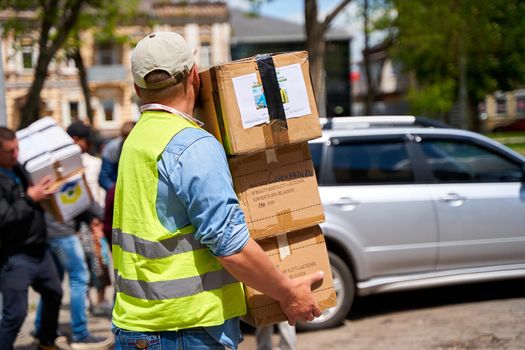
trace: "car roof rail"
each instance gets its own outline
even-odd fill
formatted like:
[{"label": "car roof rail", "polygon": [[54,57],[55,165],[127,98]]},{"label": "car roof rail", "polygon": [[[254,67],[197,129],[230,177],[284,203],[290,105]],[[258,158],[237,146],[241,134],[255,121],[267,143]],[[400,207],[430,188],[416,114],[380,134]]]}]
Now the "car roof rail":
[{"label": "car roof rail", "polygon": [[353,129],[377,127],[384,127],[415,126],[441,128],[450,128],[451,126],[439,121],[424,117],[406,116],[353,116],[349,117],[320,118],[320,122],[324,130],[329,129]]},{"label": "car roof rail", "polygon": [[445,128],[452,128],[454,127],[446,123],[442,122],[438,120],[432,119],[425,117],[416,117],[415,120],[415,125],[424,126],[424,127]]}]

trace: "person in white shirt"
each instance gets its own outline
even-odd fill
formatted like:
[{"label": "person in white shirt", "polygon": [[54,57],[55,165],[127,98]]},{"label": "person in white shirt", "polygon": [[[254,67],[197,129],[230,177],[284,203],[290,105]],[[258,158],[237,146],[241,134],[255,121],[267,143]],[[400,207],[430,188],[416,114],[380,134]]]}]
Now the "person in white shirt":
[{"label": "person in white shirt", "polygon": [[[97,291],[97,301],[93,302],[90,297],[90,310],[95,315],[109,315],[113,306],[106,298],[106,288],[112,284],[110,271],[111,257],[109,244],[104,236],[102,221],[96,219],[98,221],[91,225],[91,229],[86,225],[81,225],[79,232],[80,239],[84,248],[88,265],[90,270],[91,280],[91,284]],[[94,200],[101,211],[96,214],[100,217],[104,217],[104,210],[106,191],[98,184],[98,179],[102,163],[101,159],[88,153],[90,145],[92,132],[90,127],[79,121],[71,124],[67,129],[68,134],[72,137],[75,143],[81,148],[82,154],[81,153],[87,184]]]}]

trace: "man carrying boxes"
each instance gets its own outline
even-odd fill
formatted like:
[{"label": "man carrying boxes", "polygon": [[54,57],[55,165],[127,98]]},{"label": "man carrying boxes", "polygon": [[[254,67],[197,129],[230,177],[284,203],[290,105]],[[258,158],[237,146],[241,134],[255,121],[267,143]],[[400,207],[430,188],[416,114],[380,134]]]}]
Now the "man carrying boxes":
[{"label": "man carrying boxes", "polygon": [[244,216],[232,187],[231,176],[223,149],[215,138],[200,128],[191,116],[199,91],[200,81],[191,51],[182,37],[174,33],[159,32],[150,34],[138,43],[132,54],[132,71],[137,93],[144,103],[140,119],[123,146],[116,188],[114,215],[113,248],[117,294],[113,315],[116,349],[131,345],[144,349],[156,343],[168,348],[236,348],[240,340],[239,317],[246,313],[244,292],[241,281],[278,301],[290,324],[310,320],[320,315],[320,309],[311,294],[311,285],[321,281],[324,274],[320,271],[292,280],[275,267],[260,247],[249,236]]},{"label": "man carrying boxes", "polygon": [[[307,53],[303,51],[271,55],[266,54],[214,66],[201,73],[202,89],[197,113],[208,131],[221,141],[229,158],[234,187],[247,222],[251,237],[256,240],[270,258],[276,267],[291,278],[296,278],[318,270],[326,271],[323,281],[313,286],[314,297],[322,310],[335,306],[336,300],[325,241],[318,224],[324,221],[324,213],[318,190],[314,169],[307,141],[321,136],[321,129],[309,74]],[[294,330],[286,327],[280,321],[287,320],[277,302],[257,289],[245,286],[248,314],[242,319],[257,328],[257,348],[261,350],[271,349],[271,335],[273,331],[273,324],[278,323],[281,334],[280,348],[295,349]]]},{"label": "man carrying boxes", "polygon": [[[274,54],[266,54],[214,66],[201,73],[202,88],[197,111],[207,130],[221,141],[226,152],[230,156],[228,160],[233,179],[234,188],[245,216],[251,237],[257,241],[275,265],[292,279],[319,269],[326,272],[322,284],[314,286],[314,297],[323,310],[335,305],[336,297],[333,289],[327,250],[321,230],[317,225],[324,221],[324,214],[309,148],[307,141],[321,136],[321,128],[309,75],[308,56],[305,51]],[[282,321],[286,318],[275,301],[255,289],[245,286],[248,312],[244,320],[257,327]]]}]

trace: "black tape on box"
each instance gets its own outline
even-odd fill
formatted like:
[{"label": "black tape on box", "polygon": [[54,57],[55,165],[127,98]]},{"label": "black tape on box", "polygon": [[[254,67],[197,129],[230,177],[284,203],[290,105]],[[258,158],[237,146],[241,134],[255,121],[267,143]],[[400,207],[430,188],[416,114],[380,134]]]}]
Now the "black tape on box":
[{"label": "black tape on box", "polygon": [[286,117],[282,101],[280,89],[274,63],[271,54],[258,54],[255,58],[259,71],[267,104],[271,125],[287,130],[288,129]]}]

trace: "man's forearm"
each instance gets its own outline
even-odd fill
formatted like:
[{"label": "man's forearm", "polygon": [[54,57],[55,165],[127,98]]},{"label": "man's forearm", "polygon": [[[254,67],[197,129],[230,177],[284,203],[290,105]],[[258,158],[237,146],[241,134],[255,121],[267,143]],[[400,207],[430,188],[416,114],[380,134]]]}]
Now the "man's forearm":
[{"label": "man's forearm", "polygon": [[324,277],[322,271],[292,280],[277,269],[257,243],[250,238],[247,244],[239,253],[226,257],[219,257],[219,260],[226,269],[235,277],[247,285],[278,301],[282,310],[288,319],[289,324],[293,325],[298,321],[310,321],[321,314],[320,308],[314,299],[311,290],[311,285],[319,281]]},{"label": "man's forearm", "polygon": [[246,246],[239,253],[225,257],[218,257],[222,265],[235,277],[247,285],[271,297],[276,300],[280,301],[288,297],[292,286],[289,278],[282,273],[274,266],[261,248],[254,240],[250,238]]}]

